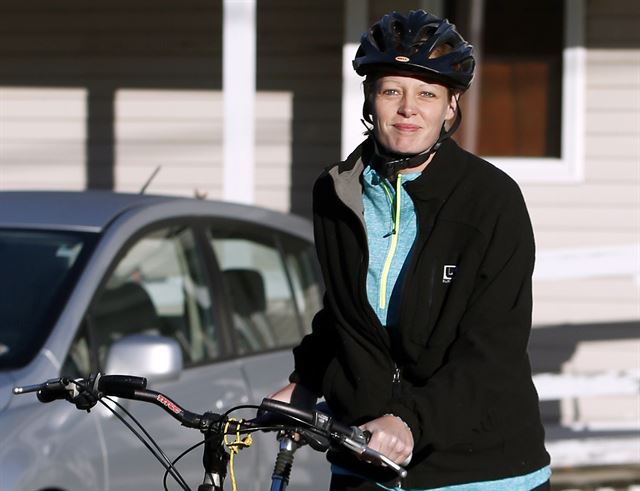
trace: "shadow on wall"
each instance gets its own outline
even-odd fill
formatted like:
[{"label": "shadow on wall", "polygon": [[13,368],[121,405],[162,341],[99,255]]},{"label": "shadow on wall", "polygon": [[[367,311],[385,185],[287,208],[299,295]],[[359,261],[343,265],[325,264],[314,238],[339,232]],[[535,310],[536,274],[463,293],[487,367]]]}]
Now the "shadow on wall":
[{"label": "shadow on wall", "polygon": [[[203,90],[221,91],[222,87],[222,2],[207,0],[160,0],[131,3],[121,0],[86,2],[72,0],[62,3],[35,0],[26,4],[12,2],[0,5],[0,86],[19,87],[81,88],[87,90],[86,143],[86,165],[87,187],[94,189],[113,189],[115,184],[115,95],[120,89]],[[257,91],[275,90],[293,93],[293,132],[291,144],[291,209],[298,214],[309,215],[311,207],[310,191],[314,180],[323,167],[338,159],[340,139],[342,0],[309,3],[274,0],[257,4]],[[322,28],[308,35],[309,19]]]},{"label": "shadow on wall", "polygon": [[340,157],[341,123],[343,18],[344,4],[343,0],[326,0],[322,2],[293,2],[285,0],[277,0],[266,2],[258,2],[257,33],[257,91],[287,91],[293,93],[292,135],[291,150],[291,180],[290,199],[292,212],[304,216],[311,216],[311,194],[313,183],[324,167],[338,161]]},{"label": "shadow on wall", "polygon": [[537,328],[532,331],[529,350],[535,380],[541,399],[541,409],[548,440],[588,437],[640,436],[640,321],[619,323],[574,325],[562,325]]}]

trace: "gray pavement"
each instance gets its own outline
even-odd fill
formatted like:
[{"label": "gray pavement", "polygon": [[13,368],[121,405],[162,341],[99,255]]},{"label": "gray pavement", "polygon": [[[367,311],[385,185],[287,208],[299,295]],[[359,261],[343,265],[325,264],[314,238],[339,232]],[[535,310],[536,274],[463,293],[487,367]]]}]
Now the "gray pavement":
[{"label": "gray pavement", "polygon": [[553,468],[552,483],[552,491],[640,491],[640,462],[636,465],[620,465],[593,467]]}]

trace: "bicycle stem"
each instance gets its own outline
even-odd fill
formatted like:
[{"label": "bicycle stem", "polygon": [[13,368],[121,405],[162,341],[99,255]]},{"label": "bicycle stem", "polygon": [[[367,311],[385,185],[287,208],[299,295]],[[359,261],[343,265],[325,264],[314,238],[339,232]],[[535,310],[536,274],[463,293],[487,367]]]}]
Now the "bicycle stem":
[{"label": "bicycle stem", "polygon": [[288,485],[294,458],[294,454],[298,447],[298,443],[294,439],[290,433],[291,432],[283,431],[278,435],[279,447],[279,451],[277,455],[272,476],[272,483],[270,491],[285,491]]}]

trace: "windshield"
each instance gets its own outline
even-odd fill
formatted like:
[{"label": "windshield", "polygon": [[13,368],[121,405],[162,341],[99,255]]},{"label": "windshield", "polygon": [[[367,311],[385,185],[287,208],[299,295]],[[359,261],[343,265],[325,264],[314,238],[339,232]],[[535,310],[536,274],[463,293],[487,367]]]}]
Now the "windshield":
[{"label": "windshield", "polygon": [[16,368],[27,364],[40,348],[45,341],[69,295],[84,258],[87,254],[90,234],[37,231],[0,230],[0,369]]}]

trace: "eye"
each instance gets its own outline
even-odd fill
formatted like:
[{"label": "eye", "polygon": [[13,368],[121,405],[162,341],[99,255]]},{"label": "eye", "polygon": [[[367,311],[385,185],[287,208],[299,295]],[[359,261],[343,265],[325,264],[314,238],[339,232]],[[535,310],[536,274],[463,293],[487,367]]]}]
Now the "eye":
[{"label": "eye", "polygon": [[424,98],[432,98],[437,96],[432,92],[428,91],[422,91],[421,93],[420,91],[420,96]]},{"label": "eye", "polygon": [[394,88],[387,88],[381,90],[381,94],[387,96],[392,96],[397,95],[400,93],[399,90],[398,90]]}]

